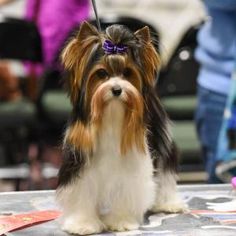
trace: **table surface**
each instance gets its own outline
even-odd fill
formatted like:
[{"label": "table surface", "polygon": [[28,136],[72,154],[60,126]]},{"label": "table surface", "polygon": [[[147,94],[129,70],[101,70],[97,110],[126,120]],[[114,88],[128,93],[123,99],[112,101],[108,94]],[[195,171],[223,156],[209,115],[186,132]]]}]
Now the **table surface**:
[{"label": "table surface", "polygon": [[[209,210],[205,211],[192,212],[185,214],[167,214],[161,213],[148,216],[145,223],[138,230],[126,232],[115,233],[115,232],[104,233],[101,235],[136,235],[187,236],[213,236],[217,235],[224,236],[236,236],[236,205],[234,209],[235,212],[218,212],[209,208],[212,207],[224,209],[224,206],[228,206],[232,202],[236,201],[236,197],[232,193],[230,185],[190,185],[188,186],[179,186],[178,190],[181,196],[189,206],[191,210]],[[20,192],[0,193],[0,214],[16,214],[39,210],[55,210],[59,209],[56,205],[54,197],[55,191],[33,191],[31,192]],[[60,229],[58,220],[51,221],[6,234],[8,236],[24,236],[32,235],[57,236],[64,236],[68,235],[60,230]]]}]

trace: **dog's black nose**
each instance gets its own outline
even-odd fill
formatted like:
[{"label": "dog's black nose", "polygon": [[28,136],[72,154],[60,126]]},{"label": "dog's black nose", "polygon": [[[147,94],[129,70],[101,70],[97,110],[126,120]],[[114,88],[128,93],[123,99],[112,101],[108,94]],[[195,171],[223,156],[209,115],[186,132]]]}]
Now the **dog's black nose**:
[{"label": "dog's black nose", "polygon": [[118,97],[118,95],[119,97],[122,92],[122,90],[120,86],[119,85],[115,85],[117,86],[112,87],[112,91],[113,95]]}]

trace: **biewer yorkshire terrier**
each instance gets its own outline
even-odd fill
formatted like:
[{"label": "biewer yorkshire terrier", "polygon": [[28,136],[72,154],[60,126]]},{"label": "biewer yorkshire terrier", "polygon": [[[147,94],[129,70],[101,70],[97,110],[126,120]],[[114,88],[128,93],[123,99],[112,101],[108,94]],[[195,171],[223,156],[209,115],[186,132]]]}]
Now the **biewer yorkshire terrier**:
[{"label": "biewer yorkshire terrier", "polygon": [[176,160],[173,154],[173,144],[168,128],[168,118],[157,96],[154,86],[157,70],[160,64],[159,57],[153,46],[148,26],[143,28],[134,33],[124,26],[120,25],[113,25],[106,28],[105,32],[100,32],[93,26],[85,21],[81,26],[77,36],[72,39],[65,48],[62,54],[62,60],[67,70],[71,72],[69,83],[70,97],[73,107],[72,116],[65,133],[63,149],[64,153],[64,159],[59,172],[59,185],[57,191],[57,199],[62,209],[62,229],[70,233],[83,235],[101,232],[105,230],[120,231],[137,229],[142,222],[146,211],[180,212],[185,210],[185,206],[176,194],[176,179],[175,170]]}]

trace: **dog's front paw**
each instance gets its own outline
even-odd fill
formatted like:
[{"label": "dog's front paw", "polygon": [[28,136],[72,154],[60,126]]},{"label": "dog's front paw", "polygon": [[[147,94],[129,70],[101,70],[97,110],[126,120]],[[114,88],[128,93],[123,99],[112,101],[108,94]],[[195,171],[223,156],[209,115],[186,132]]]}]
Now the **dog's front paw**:
[{"label": "dog's front paw", "polygon": [[186,213],[190,210],[188,210],[188,206],[183,202],[179,199],[177,199],[173,201],[165,201],[167,202],[160,201],[155,204],[152,208],[151,211],[156,212],[176,213]]},{"label": "dog's front paw", "polygon": [[109,216],[111,215],[107,216],[103,219],[104,224],[106,225],[106,229],[110,231],[125,231],[134,230],[139,228],[139,223],[134,219],[128,217],[116,216]]},{"label": "dog's front paw", "polygon": [[75,217],[72,217],[65,219],[62,225],[62,230],[67,232],[71,234],[86,235],[98,233],[102,232],[104,229],[104,224],[98,219],[86,218],[88,219],[80,219]]}]

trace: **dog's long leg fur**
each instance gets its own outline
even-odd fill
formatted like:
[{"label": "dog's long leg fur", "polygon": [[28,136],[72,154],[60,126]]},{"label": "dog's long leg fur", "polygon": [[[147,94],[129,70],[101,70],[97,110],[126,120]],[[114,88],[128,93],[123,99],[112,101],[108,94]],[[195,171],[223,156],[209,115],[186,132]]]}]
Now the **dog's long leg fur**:
[{"label": "dog's long leg fur", "polygon": [[104,229],[104,225],[100,220],[98,214],[97,203],[98,187],[96,181],[95,183],[96,178],[90,170],[85,172],[82,178],[77,177],[72,183],[65,186],[58,190],[58,200],[63,207],[62,229],[70,233],[83,235],[86,234],[99,233]]},{"label": "dog's long leg fur", "polygon": [[155,202],[151,210],[155,212],[164,212],[173,213],[186,211],[187,207],[186,206],[180,198],[177,192],[176,179],[176,175],[167,170],[168,171],[159,170],[155,177],[156,187],[156,197]]},{"label": "dog's long leg fur", "polygon": [[153,212],[158,212],[162,211],[167,212],[184,212],[187,208],[180,198],[177,193],[176,181],[177,155],[175,146],[174,146],[172,138],[169,132],[169,125],[168,118],[157,96],[157,94],[154,88],[148,88],[147,93],[148,94],[144,93],[145,101],[146,101],[147,117],[146,122],[149,129],[148,138],[148,142],[150,150],[152,154],[153,161],[155,170],[156,194],[155,202],[152,208]]}]

